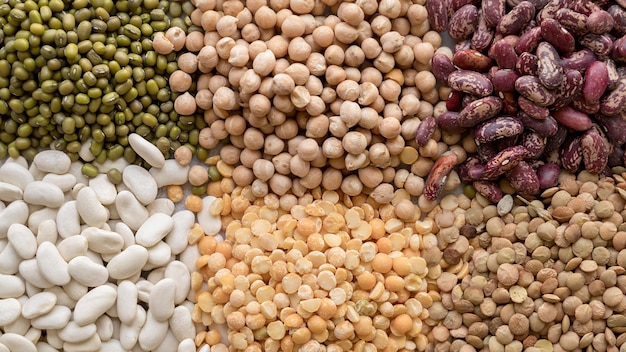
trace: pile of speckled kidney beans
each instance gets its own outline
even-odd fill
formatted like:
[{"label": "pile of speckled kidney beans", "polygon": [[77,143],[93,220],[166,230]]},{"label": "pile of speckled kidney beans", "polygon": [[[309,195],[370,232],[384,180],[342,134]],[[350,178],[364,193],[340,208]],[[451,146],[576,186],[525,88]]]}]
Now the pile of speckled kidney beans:
[{"label": "pile of speckled kidney beans", "polygon": [[609,174],[611,167],[624,165],[624,144],[626,140],[626,122],[624,115],[626,104],[626,70],[621,65],[626,59],[626,14],[624,1],[508,0],[429,0],[427,5],[431,27],[440,32],[446,31],[456,41],[453,57],[437,53],[432,60],[433,72],[441,83],[453,89],[446,103],[447,111],[437,117],[438,126],[444,131],[457,132],[469,131],[475,138],[477,152],[461,165],[460,174],[463,181],[470,184],[493,200],[497,200],[503,195],[496,185],[505,178],[518,193],[535,195],[541,190],[556,184],[560,168],[574,173],[583,170],[597,174]]}]

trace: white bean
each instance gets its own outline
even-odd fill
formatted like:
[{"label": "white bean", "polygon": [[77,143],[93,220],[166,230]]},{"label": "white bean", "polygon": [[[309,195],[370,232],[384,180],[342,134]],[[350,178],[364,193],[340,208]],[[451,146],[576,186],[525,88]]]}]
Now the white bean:
[{"label": "white bean", "polygon": [[33,175],[29,172],[27,167],[22,166],[18,163],[5,162],[0,169],[0,181],[9,183],[14,185],[18,187],[22,190],[25,190],[26,185],[34,181]]},{"label": "white bean", "polygon": [[135,235],[135,240],[137,244],[147,247],[151,247],[155,245],[165,237],[170,232],[174,225],[174,220],[168,215],[161,213],[156,213],[149,217],[137,231]]},{"label": "white bean", "polygon": [[19,264],[22,259],[17,253],[12,245],[13,244],[8,243],[5,247],[0,253],[0,274],[12,275],[18,272]]},{"label": "white bean", "polygon": [[165,278],[170,278],[176,281],[176,288],[175,303],[180,304],[184,301],[189,293],[191,285],[191,276],[185,264],[180,261],[176,260],[168,264],[165,270],[164,275]]},{"label": "white bean", "polygon": [[196,347],[194,342],[192,338],[186,338],[180,342],[178,347],[177,352],[194,352],[196,351]]},{"label": "white bean", "polygon": [[148,261],[148,250],[142,246],[136,245],[131,245],[111,259],[107,265],[107,269],[111,278],[120,280],[122,279],[126,279],[140,272],[141,270]]},{"label": "white bean", "polygon": [[134,319],[136,314],[137,298],[138,293],[137,288],[133,282],[126,280],[119,282],[117,290],[118,290],[117,308],[118,317],[122,323],[126,324],[130,324]]},{"label": "white bean", "polygon": [[64,193],[70,191],[74,187],[77,182],[76,177],[73,175],[68,173],[60,175],[58,174],[49,173],[44,176],[42,180],[44,182],[53,184],[59,187]]},{"label": "white bean", "polygon": [[132,192],[128,191],[122,191],[117,194],[115,202],[116,208],[121,219],[124,223],[134,231],[135,231],[149,218],[149,212],[144,205],[139,202]]},{"label": "white bean", "polygon": [[74,258],[80,256],[85,255],[88,250],[88,241],[86,237],[77,235],[69,237],[61,241],[57,244],[57,248],[64,260],[68,262]]},{"label": "white bean", "polygon": [[[51,220],[46,220],[41,222],[38,227],[36,239],[38,245],[45,241],[48,241],[53,243],[57,243],[58,236],[57,225],[55,220],[49,219]],[[58,212],[57,215],[58,217]]]},{"label": "white bean", "polygon": [[165,161],[164,165],[160,168],[154,167],[149,170],[150,174],[152,175],[156,182],[159,188],[164,186],[171,185],[181,185],[185,184],[188,180],[188,172],[190,167],[181,165],[175,159],[170,159]]},{"label": "white bean", "polygon": [[138,134],[133,133],[128,136],[128,140],[129,144],[134,151],[149,164],[154,167],[160,168],[164,166],[165,160],[163,153],[153,144]]},{"label": "white bean", "polygon": [[173,313],[169,321],[170,328],[178,340],[182,341],[186,339],[193,339],[195,336],[195,329],[193,323],[191,319],[191,312],[185,306],[179,306],[175,308]]},{"label": "white bean", "polygon": [[165,265],[170,262],[173,258],[170,247],[163,241],[159,241],[157,244],[149,248],[148,249],[149,258],[148,259],[148,264],[150,269],[160,267]]},{"label": "white bean", "polygon": [[17,223],[22,224],[26,224],[29,216],[29,210],[28,206],[26,202],[19,200],[10,203],[4,210],[0,211],[0,238],[5,238],[9,227],[13,224]]},{"label": "white bean", "polygon": [[146,321],[139,334],[138,342],[141,348],[148,351],[153,350],[158,347],[165,338],[168,328],[168,321],[160,321],[156,320],[151,311],[152,310],[148,308]]},{"label": "white bean", "polygon": [[63,174],[68,172],[70,167],[71,161],[68,155],[62,151],[52,150],[45,150],[37,153],[33,159],[33,163],[39,170],[43,172],[47,172],[59,174]]},{"label": "white bean", "polygon": [[123,182],[141,203],[145,205],[152,203],[156,198],[158,190],[156,182],[149,172],[140,166],[135,165],[131,165],[124,168],[122,176]]},{"label": "white bean", "polygon": [[166,278],[156,283],[151,292],[148,303],[149,303],[149,310],[156,321],[165,321],[169,319],[173,313],[175,307],[174,298],[175,300],[176,282],[172,279]]},{"label": "white bean", "polygon": [[52,208],[57,208],[63,205],[65,197],[62,190],[56,184],[40,181],[34,181],[29,183],[24,190],[23,198],[28,204],[40,205]]},{"label": "white bean", "polygon": [[57,302],[57,297],[54,293],[50,292],[40,292],[30,297],[22,306],[21,314],[24,318],[28,319],[32,319],[37,317],[50,311],[54,307]]},{"label": "white bean", "polygon": [[15,352],[19,351],[20,352],[37,352],[35,345],[25,337],[15,333],[6,333],[0,336],[0,344],[2,344],[9,348],[10,351]]},{"label": "white bean", "polygon": [[81,232],[81,235],[85,237],[88,241],[89,249],[100,254],[111,254],[120,252],[124,244],[122,236],[112,231],[102,229],[94,227],[88,227]]},{"label": "white bean", "polygon": [[127,350],[131,350],[137,343],[141,330],[145,323],[147,318],[147,313],[141,306],[137,305],[135,309],[136,309],[135,317],[131,323],[129,324],[122,323],[120,327],[120,342],[123,348]]},{"label": "white bean", "polygon": [[109,276],[107,269],[105,267],[94,262],[86,256],[77,256],[68,263],[68,270],[73,279],[88,287],[96,287],[100,285],[104,285],[107,281]]},{"label": "white bean", "polygon": [[157,213],[162,213],[171,216],[175,209],[175,205],[170,199],[166,198],[157,198],[146,207],[150,215],[153,215]]},{"label": "white bean", "polygon": [[49,242],[44,242],[38,247],[36,256],[39,269],[46,280],[56,285],[62,286],[70,282],[71,278],[68,271],[67,264],[55,246]]},{"label": "white bean", "polygon": [[76,201],[76,207],[79,214],[83,221],[89,226],[100,227],[108,220],[109,214],[108,210],[100,202],[94,190],[89,187],[83,187],[78,193]]},{"label": "white bean", "polygon": [[197,219],[205,234],[210,235],[216,235],[220,232],[221,228],[221,216],[213,216],[209,211],[209,207],[214,200],[216,200],[216,197],[210,196],[205,196],[202,201],[202,207],[201,211],[197,215]]},{"label": "white bean", "polygon": [[189,231],[193,226],[195,222],[195,214],[188,210],[180,210],[173,215],[172,218],[174,222],[174,226],[165,238],[165,242],[169,245],[174,255],[180,254],[188,245],[188,235]]},{"label": "white bean", "polygon": [[70,321],[64,328],[60,329],[58,333],[60,338],[66,342],[75,343],[87,340],[91,336],[95,334],[97,329],[95,323],[87,324],[82,326],[78,324],[74,321]]},{"label": "white bean", "polygon": [[23,199],[23,191],[18,186],[5,182],[0,182],[0,201],[11,202],[17,200]]},{"label": "white bean", "polygon": [[105,285],[94,288],[78,300],[74,309],[74,319],[79,325],[83,325],[95,322],[98,318],[114,305],[117,297],[117,292],[114,287]]},{"label": "white bean", "polygon": [[7,233],[7,237],[9,241],[12,245],[16,252],[21,258],[25,259],[29,259],[33,257],[36,253],[37,245],[37,241],[35,236],[31,230],[24,225],[20,224],[14,224],[9,227]]},{"label": "white bean", "polygon": [[66,352],[94,351],[98,351],[102,349],[101,348],[102,342],[97,334],[94,334],[86,340],[77,343],[73,343],[65,342],[63,345],[63,350]]},{"label": "white bean", "polygon": [[4,299],[0,299],[0,326],[4,326],[13,322],[20,316],[21,312],[21,303],[17,299],[13,298],[8,298]]},{"label": "white bean", "polygon": [[70,319],[72,315],[72,311],[66,306],[56,305],[51,311],[45,314],[31,320],[31,325],[36,328],[44,330],[51,329],[60,329],[66,326]]},{"label": "white bean", "polygon": [[113,335],[113,330],[114,328],[112,319],[108,315],[104,315],[100,316],[96,322],[97,331],[97,335],[98,335],[101,341],[107,341],[111,339]]},{"label": "white bean", "polygon": [[66,238],[80,234],[80,216],[77,209],[77,202],[73,200],[65,203],[60,207],[57,213],[56,223],[58,234],[61,238]]},{"label": "white bean", "polygon": [[115,185],[109,181],[106,174],[98,174],[97,176],[89,180],[89,187],[93,189],[96,193],[102,205],[106,205],[113,204],[115,201],[117,193]]},{"label": "white bean", "polygon": [[23,261],[19,264],[19,272],[26,282],[35,287],[43,289],[51,288],[55,285],[49,281],[43,276],[36,259],[31,259]]}]

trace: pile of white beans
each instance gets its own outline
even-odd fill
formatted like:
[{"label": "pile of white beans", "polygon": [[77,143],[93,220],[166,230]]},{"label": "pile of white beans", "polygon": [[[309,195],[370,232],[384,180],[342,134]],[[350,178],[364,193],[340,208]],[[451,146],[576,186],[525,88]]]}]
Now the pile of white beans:
[{"label": "pile of white beans", "polygon": [[[72,161],[61,151],[48,150],[38,153],[30,166],[24,158],[6,160],[0,168],[0,352],[97,351],[195,351],[196,328],[191,318],[194,302],[190,281],[199,254],[196,246],[188,246],[188,232],[197,220],[195,214],[187,210],[175,210],[175,204],[167,198],[158,197],[159,187],[187,182],[187,168],[172,160],[165,160],[152,144],[135,135],[132,144],[135,151],[153,166],[150,170],[120,160],[99,165],[99,176],[89,179],[81,173],[82,163]],[[207,215],[198,218],[207,233],[217,233],[221,227],[220,219]],[[114,185],[105,173],[114,167],[122,172],[122,183]]]}]

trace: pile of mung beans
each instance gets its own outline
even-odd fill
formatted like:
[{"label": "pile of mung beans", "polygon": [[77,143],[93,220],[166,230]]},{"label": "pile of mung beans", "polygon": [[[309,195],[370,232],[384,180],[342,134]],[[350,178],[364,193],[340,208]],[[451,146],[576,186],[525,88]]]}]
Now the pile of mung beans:
[{"label": "pile of mung beans", "polygon": [[[483,351],[626,351],[626,172],[623,155],[626,132],[623,68],[626,13],[621,1],[505,0],[196,0],[173,2],[154,0],[0,0],[0,351],[161,351],[198,352]],[[459,42],[454,48],[443,45],[443,30]],[[550,35],[562,26],[563,43]]]}]

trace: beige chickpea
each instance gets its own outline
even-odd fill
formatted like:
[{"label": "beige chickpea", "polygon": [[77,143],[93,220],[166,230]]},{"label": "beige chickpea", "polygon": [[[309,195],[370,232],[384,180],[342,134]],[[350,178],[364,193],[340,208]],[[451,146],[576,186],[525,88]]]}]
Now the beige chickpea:
[{"label": "beige chickpea", "polygon": [[374,33],[375,34],[379,36],[379,37],[388,32],[391,30],[391,22],[389,18],[383,15],[378,15],[372,20],[371,21],[371,28]]},{"label": "beige chickpea", "polygon": [[296,86],[290,95],[291,102],[296,108],[301,109],[305,108],[309,104],[311,100],[311,96],[309,91],[306,87],[302,86]]},{"label": "beige chickpea", "polygon": [[266,136],[264,142],[264,151],[266,154],[273,155],[277,155],[284,151],[285,147],[285,145],[284,141],[273,134],[269,134],[271,135]]},{"label": "beige chickpea", "polygon": [[291,59],[298,62],[305,62],[311,54],[311,47],[304,39],[297,37],[298,38],[293,38],[290,42],[288,46],[288,54]]},{"label": "beige chickpea", "polygon": [[220,36],[225,37],[230,37],[234,35],[237,30],[237,26],[238,18],[231,16],[227,15],[221,17],[218,21],[216,25],[216,29]]},{"label": "beige chickpea", "polygon": [[397,136],[393,138],[388,138],[385,144],[389,151],[391,156],[396,156],[400,154],[403,150],[406,145],[404,138],[400,135]]},{"label": "beige chickpea", "polygon": [[[326,71],[327,67],[325,57],[321,54],[316,52],[312,52],[308,59],[306,61],[306,66],[312,75],[319,76],[323,75]],[[317,95],[321,94],[321,90]],[[323,84],[322,87],[323,89]]]},{"label": "beige chickpea", "polygon": [[305,161],[313,161],[321,152],[318,142],[311,138],[306,138],[300,142],[297,148],[297,153],[300,158]]},{"label": "beige chickpea", "polygon": [[345,57],[344,61],[346,65],[353,67],[357,67],[361,65],[365,60],[365,55],[363,51],[360,46],[355,45],[351,45],[345,52]]},{"label": "beige chickpea", "polygon": [[179,96],[178,96],[174,102],[174,108],[177,113],[181,115],[191,115],[195,113],[196,109],[196,105],[195,98],[187,92]]},{"label": "beige chickpea", "polygon": [[328,48],[333,42],[335,38],[333,29],[331,27],[323,25],[316,28],[312,31],[314,42],[323,48]]},{"label": "beige chickpea", "polygon": [[390,31],[385,33],[380,37],[380,41],[383,51],[390,53],[394,53],[399,50],[403,43],[404,37],[399,33],[395,31]]},{"label": "beige chickpea", "polygon": [[345,57],[345,51],[339,46],[333,44],[326,48],[324,52],[324,56],[328,65],[330,66],[333,65],[341,66],[343,64]]},{"label": "beige chickpea", "polygon": [[394,118],[398,120],[399,121],[403,119],[403,115],[402,110],[398,104],[394,103],[389,103],[385,105],[383,112],[383,117],[386,118]]},{"label": "beige chickpea", "polygon": [[406,95],[400,99],[399,105],[402,110],[403,115],[406,116],[410,116],[415,115],[419,111],[420,101],[415,95]]},{"label": "beige chickpea", "polygon": [[332,29],[334,29],[335,25],[343,21],[340,18],[333,14],[324,17],[322,24],[331,28]]},{"label": "beige chickpea", "polygon": [[234,165],[238,163],[241,151],[240,149],[232,145],[224,145],[220,150],[220,157],[225,163],[230,165]]},{"label": "beige chickpea", "polygon": [[349,131],[349,127],[346,124],[341,118],[340,116],[332,116],[330,117],[329,118],[329,131],[331,135],[336,137],[341,138]]},{"label": "beige chickpea", "polygon": [[310,163],[307,161],[302,160],[299,156],[300,155],[294,155],[290,160],[290,169],[292,174],[299,177],[303,177],[307,175],[309,173],[310,169]]},{"label": "beige chickpea", "polygon": [[289,153],[284,152],[277,155],[272,158],[272,162],[274,166],[276,172],[280,174],[287,175],[290,173],[290,161],[292,157]]},{"label": "beige chickpea", "polygon": [[375,39],[370,37],[365,39],[361,42],[361,48],[363,51],[365,58],[370,59],[370,60],[375,58],[382,52],[382,48],[380,45],[379,41]]},{"label": "beige chickpea", "polygon": [[388,139],[392,139],[396,137],[400,134],[401,130],[401,125],[399,120],[395,118],[391,117],[386,117],[379,123],[379,131],[382,136]]},{"label": "beige chickpea", "polygon": [[331,87],[324,87],[320,96],[320,98],[325,102],[323,103],[329,104],[336,100],[336,90]]},{"label": "beige chickpea", "polygon": [[346,73],[344,69],[342,67],[334,65],[331,65],[327,68],[325,76],[327,83],[335,86],[346,79]]},{"label": "beige chickpea", "polygon": [[359,154],[363,152],[367,146],[367,139],[362,133],[354,131],[349,131],[351,132],[346,133],[342,140],[342,145],[345,150],[349,153],[354,154]]},{"label": "beige chickpea", "polygon": [[384,167],[389,163],[390,159],[390,153],[388,147],[383,143],[376,143],[371,145],[369,149],[369,159],[375,166],[380,167]]},{"label": "beige chickpea", "polygon": [[239,82],[240,92],[241,95],[250,94],[256,92],[260,87],[262,80],[260,76],[252,69],[247,69],[243,74]]},{"label": "beige chickpea", "polygon": [[305,85],[310,75],[310,71],[308,69],[305,64],[299,63],[292,63],[285,71],[294,81],[295,85]]},{"label": "beige chickpea", "polygon": [[203,29],[207,32],[215,31],[216,30],[216,26],[221,16],[217,11],[210,10],[205,12],[201,14],[201,25]]},{"label": "beige chickpea", "polygon": [[297,124],[294,120],[288,119],[283,123],[275,127],[275,134],[280,138],[286,140],[290,139],[294,137],[298,134],[298,128]]},{"label": "beige chickpea", "polygon": [[357,82],[350,80],[344,80],[337,85],[336,91],[339,98],[348,101],[355,101],[359,98],[360,90],[359,85]]},{"label": "beige chickpea", "polygon": [[[416,74],[415,81],[415,86],[423,93],[429,92],[435,88],[436,83],[436,79],[432,73],[427,71],[422,71]],[[438,98],[438,93],[437,96]]]},{"label": "beige chickpea", "polygon": [[198,60],[198,68],[200,72],[204,73],[208,73],[212,71],[216,66],[218,62],[219,58],[216,49],[212,46],[204,46],[199,52],[197,56]]},{"label": "beige chickpea", "polygon": [[262,154],[260,150],[253,150],[246,148],[244,148],[241,152],[240,157],[240,161],[242,165],[250,169],[252,169],[253,166],[255,161],[260,159],[262,158]]},{"label": "beige chickpea", "polygon": [[366,39],[367,38],[372,38],[374,35],[373,31],[372,31],[370,23],[367,21],[362,21],[357,27],[358,36],[356,42],[359,43]]},{"label": "beige chickpea", "polygon": [[268,49],[268,50],[258,54],[253,61],[252,67],[256,73],[263,77],[268,75],[273,69],[276,62],[276,57],[272,51]]},{"label": "beige chickpea", "polygon": [[225,138],[228,137],[228,133],[225,128],[225,125],[224,120],[220,119],[211,124],[210,127],[213,136],[218,139],[220,140]]},{"label": "beige chickpea", "polygon": [[214,106],[220,109],[227,110],[231,110],[235,109],[238,105],[238,99],[236,93],[231,89],[227,87],[219,87],[215,92],[213,98],[213,106]]},{"label": "beige chickpea", "polygon": [[400,84],[390,79],[385,79],[379,88],[380,95],[388,102],[397,102],[401,92],[401,88]]},{"label": "beige chickpea", "polygon": [[352,174],[344,178],[341,184],[341,190],[347,195],[352,196],[356,196],[360,194],[363,189],[363,185],[357,175]]},{"label": "beige chickpea", "polygon": [[238,165],[233,171],[232,178],[236,185],[243,187],[248,186],[252,183],[254,179],[254,175],[252,170],[242,165]]},{"label": "beige chickpea", "polygon": [[260,117],[264,116],[268,114],[271,108],[271,102],[265,95],[261,94],[255,94],[250,98],[248,103],[251,114],[255,116]]},{"label": "beige chickpea", "polygon": [[334,28],[335,37],[340,43],[349,44],[355,42],[359,35],[359,33],[356,28],[352,26],[345,22],[341,22],[336,24]]},{"label": "beige chickpea", "polygon": [[325,137],[328,132],[329,128],[329,123],[330,125],[329,118],[325,115],[321,114],[316,116],[311,117],[307,120],[306,129],[306,136],[310,138],[321,138]]},{"label": "beige chickpea", "polygon": [[313,0],[290,0],[289,5],[291,9],[294,13],[301,14],[305,14],[310,13],[313,9],[315,5],[315,1]]},{"label": "beige chickpea", "polygon": [[317,96],[321,95],[323,90],[324,86],[323,82],[317,77],[313,75],[310,75],[307,80],[307,81],[304,86],[308,89],[311,95],[317,95]]},{"label": "beige chickpea", "polygon": [[339,114],[341,119],[345,124],[349,128],[357,125],[361,117],[360,115],[361,109],[358,103],[351,101],[343,101],[341,105]]},{"label": "beige chickpea", "polygon": [[383,175],[382,171],[378,168],[374,166],[368,166],[358,170],[359,178],[365,187],[372,188],[372,189],[376,187],[381,183],[383,179]]},{"label": "beige chickpea", "polygon": [[282,95],[286,95],[291,93],[295,87],[295,83],[292,78],[288,74],[284,73],[280,73],[275,75],[272,80],[273,80],[272,89],[275,94]]},{"label": "beige chickpea", "polygon": [[288,49],[289,40],[284,36],[279,36],[277,35],[265,42],[268,48],[274,55],[277,59],[285,57],[287,55]]},{"label": "beige chickpea", "polygon": [[377,111],[369,107],[361,108],[361,116],[359,120],[358,125],[363,128],[370,130],[375,128],[380,124],[381,119]]},{"label": "beige chickpea", "polygon": [[345,22],[353,26],[356,26],[364,20],[364,13],[362,9],[355,3],[350,3],[344,2],[339,5],[337,12],[337,16]]},{"label": "beige chickpea", "polygon": [[310,102],[309,102],[306,107],[306,111],[311,117],[308,119],[312,119],[323,114],[326,110],[326,105],[320,96],[311,96]]},{"label": "beige chickpea", "polygon": [[343,178],[342,172],[332,167],[328,167],[323,171],[322,182],[322,186],[327,190],[331,191],[339,189],[341,185]]},{"label": "beige chickpea", "polygon": [[381,52],[378,57],[374,60],[374,67],[375,67],[380,71],[384,73],[390,72],[391,70],[395,68],[395,61],[394,56],[390,54],[385,52]]},{"label": "beige chickpea", "polygon": [[361,72],[359,68],[355,67],[345,67],[344,69],[346,73],[346,79],[358,82],[361,80]]},{"label": "beige chickpea", "polygon": [[344,149],[341,140],[335,137],[329,137],[331,138],[326,138],[322,144],[322,154],[326,157],[330,159],[342,159],[343,161]]},{"label": "beige chickpea", "polygon": [[250,60],[254,60],[258,54],[263,52],[267,50],[267,46],[264,41],[258,40],[254,40],[256,41],[251,42],[248,47],[248,52]]},{"label": "beige chickpea", "polygon": [[412,27],[410,22],[407,18],[403,17],[399,17],[392,20],[392,30],[395,31],[404,36],[410,34],[411,28]]},{"label": "beige chickpea", "polygon": [[282,22],[281,26],[281,30],[283,34],[290,38],[295,38],[300,37],[305,34],[306,27],[304,22],[299,16],[295,15],[290,15]]},{"label": "beige chickpea", "polygon": [[419,62],[423,64],[427,64],[431,60],[435,53],[435,49],[432,43],[428,42],[421,42],[423,43],[416,44],[413,48],[415,59]]}]

